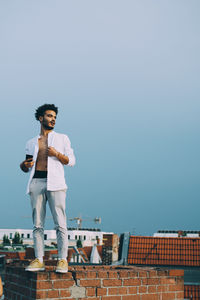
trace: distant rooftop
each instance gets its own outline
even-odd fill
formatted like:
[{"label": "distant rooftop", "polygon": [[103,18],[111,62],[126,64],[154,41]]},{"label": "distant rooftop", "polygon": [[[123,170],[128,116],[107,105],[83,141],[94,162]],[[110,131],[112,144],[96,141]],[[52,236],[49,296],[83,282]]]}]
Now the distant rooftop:
[{"label": "distant rooftop", "polygon": [[200,266],[200,238],[196,238],[182,237],[183,238],[175,237],[145,237],[131,236],[129,241],[128,262],[129,264],[146,265],[151,265],[186,266],[194,267]]},{"label": "distant rooftop", "polygon": [[182,232],[188,234],[199,234],[200,233],[200,229],[199,231],[191,230],[158,230],[157,233],[175,233],[179,234],[177,233]]}]

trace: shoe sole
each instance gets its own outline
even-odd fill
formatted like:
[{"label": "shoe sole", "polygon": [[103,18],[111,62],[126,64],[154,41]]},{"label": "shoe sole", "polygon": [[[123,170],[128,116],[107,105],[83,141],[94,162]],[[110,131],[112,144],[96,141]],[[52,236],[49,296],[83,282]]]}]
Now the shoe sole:
[{"label": "shoe sole", "polygon": [[24,270],[26,271],[32,271],[30,272],[34,271],[32,272],[37,271],[44,271],[46,269],[44,268],[34,268],[28,269],[28,268]]},{"label": "shoe sole", "polygon": [[56,273],[67,273],[69,271],[67,270],[56,270]]}]

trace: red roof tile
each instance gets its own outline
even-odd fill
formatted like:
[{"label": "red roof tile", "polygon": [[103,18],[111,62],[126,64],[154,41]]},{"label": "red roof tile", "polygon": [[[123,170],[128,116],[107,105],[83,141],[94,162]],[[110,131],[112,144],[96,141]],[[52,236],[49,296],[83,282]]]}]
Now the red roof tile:
[{"label": "red roof tile", "polygon": [[200,298],[200,285],[184,285],[184,299],[186,299],[199,300]]},{"label": "red roof tile", "polygon": [[128,264],[155,265],[163,265],[186,266],[200,266],[200,238],[177,238],[155,237],[145,237],[131,236],[130,238],[128,256]]},{"label": "red roof tile", "polygon": [[91,253],[92,251],[92,247],[91,246],[87,246],[83,248],[86,256],[87,256],[88,260],[90,260]]},{"label": "red roof tile", "polygon": [[23,260],[25,257],[25,251],[0,251],[0,255],[1,254],[5,255],[5,258],[8,259],[16,259]]}]

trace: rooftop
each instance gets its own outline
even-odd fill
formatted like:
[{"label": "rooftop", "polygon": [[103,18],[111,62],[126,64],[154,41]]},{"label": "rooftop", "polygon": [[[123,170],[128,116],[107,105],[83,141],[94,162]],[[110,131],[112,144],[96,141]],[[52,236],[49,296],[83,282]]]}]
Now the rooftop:
[{"label": "rooftop", "polygon": [[200,265],[200,238],[193,238],[183,237],[179,238],[167,237],[145,237],[131,236],[129,241],[128,260],[128,264],[147,265],[164,265],[199,267]]}]

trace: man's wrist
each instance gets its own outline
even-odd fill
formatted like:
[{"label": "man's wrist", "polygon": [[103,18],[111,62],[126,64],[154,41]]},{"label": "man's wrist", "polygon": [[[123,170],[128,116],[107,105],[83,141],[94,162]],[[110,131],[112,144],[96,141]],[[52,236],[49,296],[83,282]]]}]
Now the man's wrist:
[{"label": "man's wrist", "polygon": [[69,163],[69,159],[68,156],[66,156],[59,152],[57,152],[56,155],[56,157],[62,164],[67,165]]},{"label": "man's wrist", "polygon": [[60,152],[57,151],[56,154],[56,158],[58,158],[59,160]]}]

